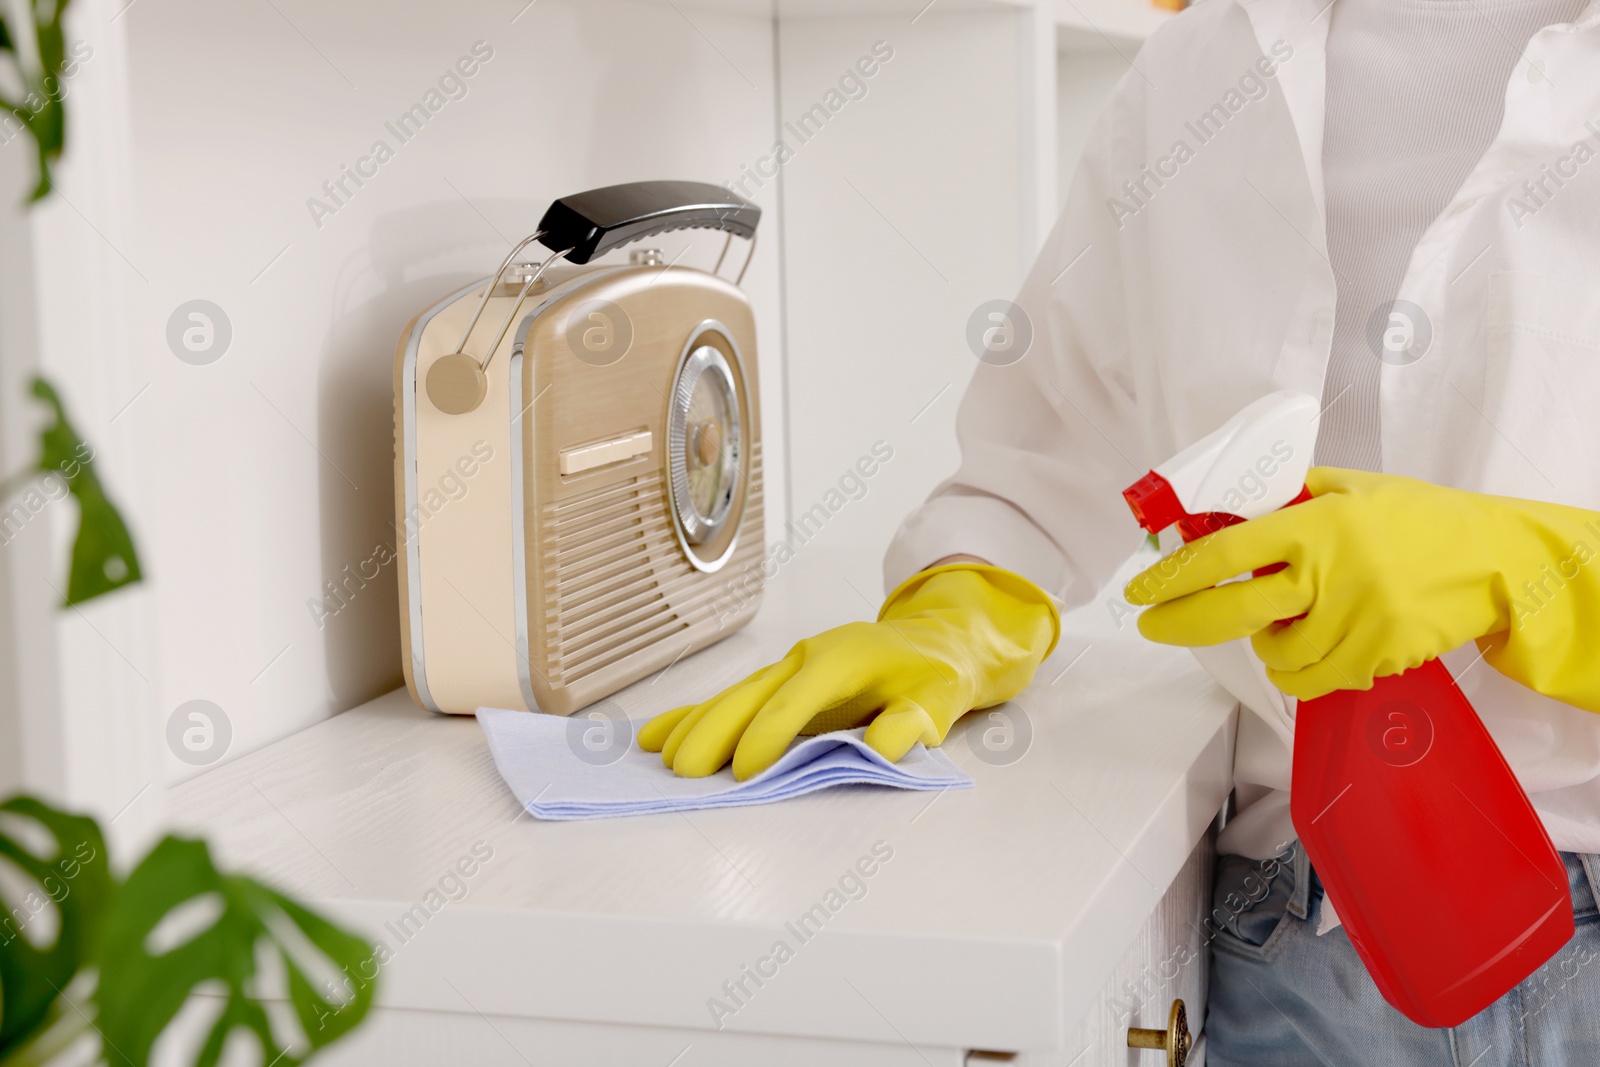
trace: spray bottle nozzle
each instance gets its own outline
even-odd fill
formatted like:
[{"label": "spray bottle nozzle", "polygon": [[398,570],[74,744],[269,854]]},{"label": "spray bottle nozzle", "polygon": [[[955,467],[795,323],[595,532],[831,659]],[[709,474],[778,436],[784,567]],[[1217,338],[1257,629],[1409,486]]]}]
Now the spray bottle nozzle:
[{"label": "spray bottle nozzle", "polygon": [[1155,535],[1182,518],[1186,513],[1170,484],[1158,473],[1151,471],[1123,491],[1123,495],[1137,522],[1146,532]]}]

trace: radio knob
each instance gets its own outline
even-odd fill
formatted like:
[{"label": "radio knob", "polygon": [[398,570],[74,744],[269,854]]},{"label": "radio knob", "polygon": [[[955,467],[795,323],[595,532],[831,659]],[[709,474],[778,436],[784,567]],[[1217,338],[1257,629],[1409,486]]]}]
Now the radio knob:
[{"label": "radio knob", "polygon": [[436,408],[447,414],[457,415],[473,411],[482,403],[487,391],[487,379],[482,367],[476,359],[459,351],[436,360],[426,375],[425,386],[428,397]]}]

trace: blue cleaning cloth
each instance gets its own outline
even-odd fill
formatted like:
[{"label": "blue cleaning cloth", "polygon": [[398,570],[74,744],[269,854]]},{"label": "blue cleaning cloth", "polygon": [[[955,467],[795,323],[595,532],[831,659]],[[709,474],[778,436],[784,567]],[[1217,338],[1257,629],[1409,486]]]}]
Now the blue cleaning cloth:
[{"label": "blue cleaning cloth", "polygon": [[895,764],[864,744],[864,728],[799,739],[774,765],[745,782],[737,782],[728,768],[706,778],[681,778],[663,765],[659,754],[641,750],[633,739],[641,722],[615,721],[603,723],[579,715],[569,718],[504,709],[479,708],[477,717],[501,776],[530,815],[549,820],[569,820],[772,803],[839,784],[876,784],[917,791],[969,787],[973,781],[941,751],[918,744]]}]

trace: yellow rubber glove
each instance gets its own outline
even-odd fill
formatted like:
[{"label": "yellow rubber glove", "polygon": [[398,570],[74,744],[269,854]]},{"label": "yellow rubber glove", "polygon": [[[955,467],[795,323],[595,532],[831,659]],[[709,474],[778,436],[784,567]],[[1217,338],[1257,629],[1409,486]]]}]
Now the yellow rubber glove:
[{"label": "yellow rubber glove", "polygon": [[745,780],[774,763],[799,734],[857,727],[871,719],[864,741],[890,760],[899,760],[916,742],[937,746],[961,714],[1002,703],[1024,689],[1059,637],[1059,615],[1051,599],[1028,580],[998,567],[961,563],[934,567],[912,575],[888,596],[875,623],[853,622],[799,642],[786,656],[704,702],[659,714],[641,729],[638,742],[683,777],[712,775],[732,759],[735,778]]},{"label": "yellow rubber glove", "polygon": [[[1558,505],[1451,489],[1403,477],[1331,468],[1312,468],[1306,480],[1314,499],[1196,540],[1132,580],[1125,591],[1129,603],[1155,605],[1139,617],[1139,630],[1153,641],[1194,647],[1249,637],[1273,684],[1293,697],[1311,699],[1338,689],[1369,689],[1375,678],[1401,672],[1475,639],[1492,666],[1531,689],[1590,711],[1600,712],[1600,581],[1600,514]],[[1228,580],[1277,563],[1288,565],[1276,573],[1234,582]]]}]

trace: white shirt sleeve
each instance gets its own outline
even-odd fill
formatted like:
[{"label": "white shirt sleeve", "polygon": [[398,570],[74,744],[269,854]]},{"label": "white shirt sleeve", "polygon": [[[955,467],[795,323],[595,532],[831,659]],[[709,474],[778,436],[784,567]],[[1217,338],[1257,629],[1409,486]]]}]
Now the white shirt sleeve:
[{"label": "white shirt sleeve", "polygon": [[1121,490],[1142,476],[1152,464],[1141,434],[1130,357],[1127,287],[1140,285],[1157,261],[1140,239],[1147,227],[1120,227],[1108,203],[1118,192],[1115,183],[1139,174],[1144,158],[1143,80],[1131,70],[1118,86],[1090,138],[1062,213],[1015,302],[1032,331],[1031,347],[1013,364],[980,363],[959,406],[956,428],[962,459],[957,471],[902,523],[883,564],[886,589],[948,554],[971,554],[1023,575],[1071,607],[1085,603],[1139,544],[1141,533],[1121,497]]}]

